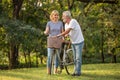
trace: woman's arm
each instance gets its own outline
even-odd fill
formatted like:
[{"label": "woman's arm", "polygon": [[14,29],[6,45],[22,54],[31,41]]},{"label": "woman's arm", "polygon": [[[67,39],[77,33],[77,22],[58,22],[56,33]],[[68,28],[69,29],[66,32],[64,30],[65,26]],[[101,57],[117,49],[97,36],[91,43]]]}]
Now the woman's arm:
[{"label": "woman's arm", "polygon": [[46,28],[44,32],[45,35],[48,35],[49,33],[49,27],[46,27]]}]

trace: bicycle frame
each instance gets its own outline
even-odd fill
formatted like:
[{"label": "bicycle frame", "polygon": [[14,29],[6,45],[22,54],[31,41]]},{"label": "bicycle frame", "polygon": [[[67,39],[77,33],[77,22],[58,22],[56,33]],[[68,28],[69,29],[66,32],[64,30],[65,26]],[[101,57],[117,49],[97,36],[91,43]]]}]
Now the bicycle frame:
[{"label": "bicycle frame", "polygon": [[[65,68],[66,71],[67,73],[69,75],[69,74],[72,74],[69,72],[68,67],[69,65],[73,64],[73,61],[72,62],[70,62],[70,57],[68,56],[69,55],[68,53],[73,50],[71,48],[69,48],[71,46],[68,44],[68,45],[66,43],[64,44],[64,48],[63,48],[63,55],[61,59],[60,54],[57,53],[58,61],[59,61],[59,71],[58,72],[59,74],[62,73],[62,67]],[[52,70],[54,70],[54,63],[53,62],[55,58],[54,58],[55,56],[52,57],[52,62],[51,63],[53,64],[51,65],[51,71],[52,71],[51,73],[54,72]],[[72,58],[72,59],[74,59]],[[68,46],[69,46],[69,47]]]}]

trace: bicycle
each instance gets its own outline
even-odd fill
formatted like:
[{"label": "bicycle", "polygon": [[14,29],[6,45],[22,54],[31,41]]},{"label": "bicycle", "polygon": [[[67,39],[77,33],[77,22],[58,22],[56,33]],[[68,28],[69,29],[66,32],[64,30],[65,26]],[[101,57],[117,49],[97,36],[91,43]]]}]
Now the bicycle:
[{"label": "bicycle", "polygon": [[[58,60],[59,61],[58,74],[62,73],[62,70],[65,69],[67,74],[69,75],[73,73],[74,66],[73,63],[74,65],[73,53],[72,49],[70,47],[71,43],[67,41],[66,40],[63,44],[64,46],[62,50],[64,51],[62,51],[63,53],[62,57],[61,59],[60,54],[57,54]],[[51,73],[52,74],[54,70],[54,60],[55,56],[52,57],[51,66],[51,71],[50,69]]]}]

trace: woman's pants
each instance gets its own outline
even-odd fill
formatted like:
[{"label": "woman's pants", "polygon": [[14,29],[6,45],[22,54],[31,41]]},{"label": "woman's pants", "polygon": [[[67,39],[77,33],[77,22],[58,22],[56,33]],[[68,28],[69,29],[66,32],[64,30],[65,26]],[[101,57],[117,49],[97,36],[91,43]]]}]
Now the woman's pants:
[{"label": "woman's pants", "polygon": [[47,57],[48,57],[47,62],[47,68],[50,68],[52,63],[51,64],[53,55],[55,59],[54,60],[54,65],[55,63],[54,67],[57,68],[58,66],[59,61],[58,63],[58,58],[57,54],[60,54],[60,49],[51,48],[47,48],[48,52]]}]

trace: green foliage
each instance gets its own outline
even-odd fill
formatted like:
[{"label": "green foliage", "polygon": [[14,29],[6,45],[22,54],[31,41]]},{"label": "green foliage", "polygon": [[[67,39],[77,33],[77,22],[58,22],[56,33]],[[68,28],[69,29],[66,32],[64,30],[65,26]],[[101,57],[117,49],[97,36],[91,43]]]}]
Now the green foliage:
[{"label": "green foliage", "polygon": [[2,52],[2,51],[0,51],[0,65],[8,65],[8,60],[6,52],[4,55]]},{"label": "green foliage", "polygon": [[[107,55],[108,53],[113,55],[117,55],[117,57],[119,57],[120,51],[120,25],[120,11],[119,7],[120,5],[120,1],[118,1],[118,4],[94,3],[93,2],[87,3],[83,3],[79,1],[73,0],[66,0],[62,1],[58,0],[24,0],[21,10],[19,14],[20,15],[19,20],[14,20],[12,19],[13,13],[13,3],[9,0],[2,0],[2,3],[0,3],[0,48],[1,54],[5,53],[4,54],[9,53],[9,48],[10,48],[9,44],[11,41],[20,46],[19,47],[20,54],[24,52],[30,52],[30,54],[35,53],[33,52],[38,53],[39,57],[42,55],[47,55],[46,48],[46,40],[47,36],[44,35],[43,32],[45,29],[46,24],[49,19],[49,15],[54,8],[60,12],[60,19],[61,21],[62,12],[65,10],[70,10],[72,14],[73,18],[77,19],[81,26],[84,35],[85,41],[83,56],[87,56],[87,59],[95,57],[99,59],[100,61],[100,54],[103,47],[104,54]],[[104,57],[108,58],[107,56]],[[37,4],[39,3],[40,5]]]}]

